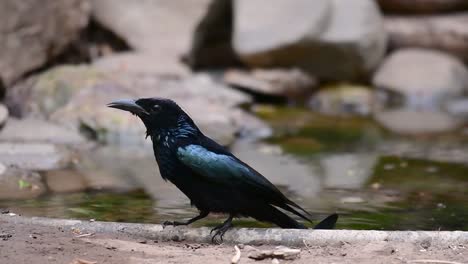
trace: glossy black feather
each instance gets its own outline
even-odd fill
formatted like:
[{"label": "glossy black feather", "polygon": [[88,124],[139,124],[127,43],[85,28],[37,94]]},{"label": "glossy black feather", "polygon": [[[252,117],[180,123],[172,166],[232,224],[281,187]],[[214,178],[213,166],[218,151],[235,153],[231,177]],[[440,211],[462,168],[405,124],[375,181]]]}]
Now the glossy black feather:
[{"label": "glossy black feather", "polygon": [[[143,98],[135,101],[120,101],[109,106],[135,113],[141,118],[147,129],[147,134],[153,142],[154,152],[162,177],[176,185],[202,213],[196,220],[203,217],[208,212],[214,212],[227,213],[231,216],[249,216],[261,221],[270,222],[284,228],[306,228],[304,226],[278,209],[279,208],[290,212],[310,222],[310,214],[298,205],[283,195],[275,186],[262,175],[235,156],[228,150],[203,134],[188,115],[173,101],[159,98]],[[333,227],[336,220],[332,217],[318,225],[320,228]],[[125,106],[119,107],[118,103],[122,104],[124,102]]]}]

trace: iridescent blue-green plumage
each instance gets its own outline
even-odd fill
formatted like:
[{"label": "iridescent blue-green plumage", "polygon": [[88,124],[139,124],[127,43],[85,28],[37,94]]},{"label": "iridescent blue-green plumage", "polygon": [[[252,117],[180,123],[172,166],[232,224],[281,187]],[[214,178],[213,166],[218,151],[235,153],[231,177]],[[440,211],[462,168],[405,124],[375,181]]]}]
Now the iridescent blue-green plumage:
[{"label": "iridescent blue-green plumage", "polygon": [[[249,216],[261,221],[267,221],[284,228],[307,228],[277,208],[283,209],[297,215],[305,220],[310,221],[309,214],[295,203],[287,198],[269,181],[259,173],[236,157],[225,148],[204,135],[198,128],[190,117],[173,101],[160,98],[145,98],[136,100],[117,101],[108,106],[132,112],[140,117],[147,129],[147,135],[152,139],[154,152],[162,177],[176,185],[200,211],[200,215],[185,222],[167,222],[174,225],[189,224],[208,215],[209,212],[228,213],[229,217],[226,222],[216,228],[215,236],[219,235],[221,239],[223,234],[231,225],[231,221],[233,217]],[[333,228],[338,216],[334,214],[318,224],[315,228]]]}]

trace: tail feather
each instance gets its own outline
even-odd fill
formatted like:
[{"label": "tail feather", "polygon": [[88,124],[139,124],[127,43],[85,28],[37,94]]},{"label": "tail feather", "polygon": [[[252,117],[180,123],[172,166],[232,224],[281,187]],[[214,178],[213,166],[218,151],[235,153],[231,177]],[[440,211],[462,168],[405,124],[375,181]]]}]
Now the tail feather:
[{"label": "tail feather", "polygon": [[334,229],[337,221],[338,219],[338,214],[335,213],[330,215],[314,226],[314,229]]},{"label": "tail feather", "polygon": [[[306,216],[298,211],[294,208],[286,204],[285,204],[281,206],[278,206],[283,209],[291,212],[305,220],[312,223],[312,221]],[[297,207],[303,210],[302,211],[306,212],[309,216],[310,214],[300,207]]]},{"label": "tail feather", "polygon": [[258,220],[272,223],[277,225],[282,228],[301,229],[307,229],[307,227],[293,219],[273,206],[269,205],[266,205],[261,208],[258,208],[249,214],[252,217]]},{"label": "tail feather", "polygon": [[[312,215],[300,206],[294,202],[288,199],[287,198],[286,203],[293,206],[298,209],[304,213],[309,217],[312,217]],[[309,218],[305,218],[310,222],[311,220]],[[298,215],[299,216],[303,218],[305,217]]]}]

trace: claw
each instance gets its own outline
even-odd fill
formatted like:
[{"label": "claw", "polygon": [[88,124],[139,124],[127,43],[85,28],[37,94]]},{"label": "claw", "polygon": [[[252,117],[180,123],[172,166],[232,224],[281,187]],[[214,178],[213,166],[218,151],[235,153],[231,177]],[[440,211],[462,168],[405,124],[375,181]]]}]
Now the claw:
[{"label": "claw", "polygon": [[219,237],[219,243],[222,243],[223,241],[224,234],[233,226],[232,224],[232,220],[233,216],[230,216],[224,223],[220,225],[215,227],[210,231],[210,236],[212,233],[212,232],[216,231],[211,240],[213,242],[211,243],[217,244],[218,240],[217,241],[216,237]]},{"label": "claw", "polygon": [[[210,235],[212,235],[212,233],[220,228],[222,226],[218,226],[214,227],[212,230],[211,228]],[[216,236],[216,233],[215,234]]]}]

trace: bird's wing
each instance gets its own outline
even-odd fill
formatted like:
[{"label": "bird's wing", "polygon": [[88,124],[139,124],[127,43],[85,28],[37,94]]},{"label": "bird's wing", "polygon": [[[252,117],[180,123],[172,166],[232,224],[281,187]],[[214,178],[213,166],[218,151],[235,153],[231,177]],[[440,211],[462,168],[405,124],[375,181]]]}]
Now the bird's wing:
[{"label": "bird's wing", "polygon": [[192,169],[199,175],[207,180],[234,187],[238,187],[244,191],[252,194],[257,197],[265,199],[266,202],[292,212],[310,222],[310,219],[297,211],[289,205],[293,206],[308,214],[305,210],[285,197],[275,186],[259,173],[254,170],[233,156],[217,153],[210,151],[202,146],[193,144],[178,148],[177,153],[178,159],[184,164]]}]

